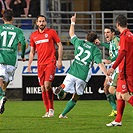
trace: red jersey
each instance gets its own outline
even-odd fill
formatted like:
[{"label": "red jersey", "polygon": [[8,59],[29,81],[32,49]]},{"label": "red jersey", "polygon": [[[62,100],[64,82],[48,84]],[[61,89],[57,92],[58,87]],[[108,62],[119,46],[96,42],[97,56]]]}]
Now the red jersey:
[{"label": "red jersey", "polygon": [[122,79],[128,78],[126,79],[133,81],[133,34],[127,29],[123,31],[120,35],[120,40],[119,44],[120,48],[119,47],[119,52],[126,51],[125,57],[124,57],[122,61],[119,65],[119,70],[121,80]]},{"label": "red jersey", "polygon": [[38,57],[38,65],[43,65],[48,64],[52,62],[56,61],[56,52],[55,45],[53,44],[61,42],[60,41],[60,39],[57,34],[55,30],[47,28],[41,33],[40,34],[39,30],[36,31],[31,34],[30,39],[30,46],[34,47],[36,49]]}]

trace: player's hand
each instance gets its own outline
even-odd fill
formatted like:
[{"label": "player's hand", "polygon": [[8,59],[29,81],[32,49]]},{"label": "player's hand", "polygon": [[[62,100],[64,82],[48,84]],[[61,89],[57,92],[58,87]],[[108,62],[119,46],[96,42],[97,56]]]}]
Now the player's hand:
[{"label": "player's hand", "polygon": [[21,58],[21,59],[24,63],[26,60],[26,58]]},{"label": "player's hand", "polygon": [[108,69],[107,74],[109,76],[113,74],[114,73],[114,69],[113,68],[109,68],[111,69]]},{"label": "player's hand", "polygon": [[30,74],[31,72],[31,67],[32,66],[28,65],[27,70]]},{"label": "player's hand", "polygon": [[76,12],[71,18],[71,22],[76,22]]},{"label": "player's hand", "polygon": [[108,83],[111,83],[112,81],[112,77],[111,76],[107,76]]},{"label": "player's hand", "polygon": [[97,45],[100,45],[100,43],[99,39],[95,39],[94,43]]},{"label": "player's hand", "polygon": [[61,69],[62,65],[62,61],[58,60],[57,64],[57,68],[60,69]]},{"label": "player's hand", "polygon": [[111,62],[111,61],[106,59],[102,62],[105,64],[110,64]]}]

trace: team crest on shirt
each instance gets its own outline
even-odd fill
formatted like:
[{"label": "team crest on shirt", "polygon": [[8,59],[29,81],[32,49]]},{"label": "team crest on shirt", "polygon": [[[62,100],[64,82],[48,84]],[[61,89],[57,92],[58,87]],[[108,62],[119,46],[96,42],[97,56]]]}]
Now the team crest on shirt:
[{"label": "team crest on shirt", "polygon": [[52,80],[53,76],[54,75],[50,75],[49,79]]},{"label": "team crest on shirt", "polygon": [[125,89],[126,87],[126,85],[122,85],[122,88]]},{"label": "team crest on shirt", "polygon": [[45,38],[48,38],[48,34],[45,34]]}]

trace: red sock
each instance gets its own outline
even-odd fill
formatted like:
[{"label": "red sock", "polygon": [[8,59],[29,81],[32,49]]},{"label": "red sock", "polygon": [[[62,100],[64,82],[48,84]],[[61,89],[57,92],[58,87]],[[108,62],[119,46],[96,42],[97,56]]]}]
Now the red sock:
[{"label": "red sock", "polygon": [[42,92],[42,96],[43,102],[45,106],[46,110],[46,112],[49,112],[49,107],[48,98],[46,94],[46,92]]},{"label": "red sock", "polygon": [[132,105],[133,107],[133,97],[132,95],[128,101],[128,103]]},{"label": "red sock", "polygon": [[51,87],[46,93],[47,93],[48,101],[49,105],[49,109],[54,109],[53,103],[54,95]]},{"label": "red sock", "polygon": [[117,122],[121,122],[122,120],[122,118],[125,106],[125,101],[123,100],[118,99],[117,102],[117,115],[115,121]]}]

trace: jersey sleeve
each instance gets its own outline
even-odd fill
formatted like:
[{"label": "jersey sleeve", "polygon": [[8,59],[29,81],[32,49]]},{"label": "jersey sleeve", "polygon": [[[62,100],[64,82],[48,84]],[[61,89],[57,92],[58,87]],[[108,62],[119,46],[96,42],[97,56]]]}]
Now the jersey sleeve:
[{"label": "jersey sleeve", "polygon": [[69,41],[75,46],[76,44],[76,47],[80,45],[81,40],[76,36],[75,36]]},{"label": "jersey sleeve", "polygon": [[19,42],[21,45],[22,54],[21,57],[24,58],[24,56],[26,48],[26,44],[25,37],[22,30],[20,29],[18,36]]},{"label": "jersey sleeve", "polygon": [[93,51],[93,59],[96,64],[102,63],[102,55],[100,49],[99,50],[96,46],[95,49]]},{"label": "jersey sleeve", "polygon": [[57,43],[61,42],[61,41],[56,31],[54,30],[52,30],[53,34],[53,36],[52,36],[55,43]]},{"label": "jersey sleeve", "polygon": [[100,45],[105,47],[105,48],[109,49],[109,43],[100,43]]},{"label": "jersey sleeve", "polygon": [[130,49],[129,45],[131,40],[132,40],[131,36],[132,36],[130,32],[127,32],[123,37],[121,43],[122,43],[120,47],[121,52],[122,51],[124,51],[128,52],[129,49],[130,51],[129,47]]},{"label": "jersey sleeve", "polygon": [[32,33],[30,36],[30,46],[34,47],[35,50],[36,48],[36,47],[35,43],[33,39],[34,34]]},{"label": "jersey sleeve", "polygon": [[120,52],[115,62],[112,67],[114,69],[118,68],[117,67],[121,62],[124,57],[125,57],[126,51],[121,51],[123,52]]}]

